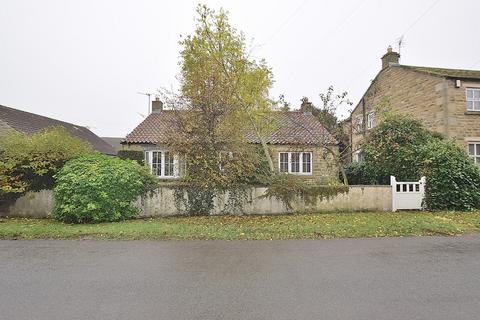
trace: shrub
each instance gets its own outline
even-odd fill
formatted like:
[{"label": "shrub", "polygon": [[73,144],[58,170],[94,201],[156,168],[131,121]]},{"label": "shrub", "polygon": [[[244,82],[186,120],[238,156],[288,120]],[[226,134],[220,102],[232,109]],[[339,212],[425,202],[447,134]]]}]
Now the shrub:
[{"label": "shrub", "polygon": [[55,176],[56,183],[54,188],[55,204],[53,215],[55,219],[70,223],[81,223],[125,220],[134,217],[137,211],[131,204],[137,197],[154,188],[157,182],[156,178],[149,173],[146,168],[130,160],[124,160],[114,157],[97,154],[82,156],[68,161],[65,165]]},{"label": "shrub", "polygon": [[443,210],[447,209],[460,210],[472,210],[480,207],[480,170],[476,164],[469,158],[464,150],[451,142],[436,141],[432,141],[419,149],[419,161],[422,165],[422,172],[427,178],[426,188],[425,207],[431,210]]},{"label": "shrub", "polygon": [[136,161],[139,164],[143,165],[144,163],[144,151],[140,150],[120,150],[117,152],[117,156],[122,159],[127,159]]},{"label": "shrub", "polygon": [[389,184],[389,179],[390,175],[394,176],[400,181],[410,181],[419,179],[421,169],[421,165],[417,160],[419,147],[432,140],[439,140],[439,136],[425,128],[420,122],[407,115],[399,115],[387,114],[383,122],[370,131],[363,148],[365,159],[364,169],[378,184]]},{"label": "shrub", "polygon": [[376,182],[374,177],[372,177],[372,173],[370,172],[368,167],[364,161],[359,163],[350,163],[344,167],[345,173],[347,177],[349,185],[366,185],[375,184]]},{"label": "shrub", "polygon": [[400,181],[417,181],[423,174],[427,179],[424,203],[426,208],[432,210],[443,210],[447,209],[460,210],[472,210],[480,207],[480,170],[470,158],[464,150],[453,143],[442,139],[439,135],[428,130],[419,122],[407,116],[397,115],[388,115],[383,122],[371,131],[364,146],[365,162],[360,167],[364,168],[364,174],[371,175],[373,183],[388,184],[389,176],[393,175]]},{"label": "shrub", "polygon": [[10,132],[1,136],[0,143],[0,202],[19,196],[27,191],[37,191],[43,189],[52,189],[54,181],[53,176],[64,164],[67,160],[80,155],[94,152],[88,144],[79,138],[73,137],[62,127],[58,127],[38,132],[32,135],[28,135],[16,132]]}]

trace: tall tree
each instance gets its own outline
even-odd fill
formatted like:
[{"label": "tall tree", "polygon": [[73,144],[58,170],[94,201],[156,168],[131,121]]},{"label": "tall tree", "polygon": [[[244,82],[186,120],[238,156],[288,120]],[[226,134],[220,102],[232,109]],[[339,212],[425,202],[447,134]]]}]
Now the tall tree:
[{"label": "tall tree", "polygon": [[245,138],[246,131],[253,131],[264,150],[264,154],[273,172],[273,164],[264,137],[269,125],[265,118],[271,108],[271,102],[268,98],[268,92],[272,84],[272,73],[263,60],[255,61],[248,56],[243,33],[237,31],[229,22],[227,13],[221,9],[218,13],[204,5],[198,5],[197,10],[196,28],[193,34],[180,41],[182,47],[180,64],[181,68],[180,79],[181,85],[178,119],[170,145],[172,151],[182,154],[187,161],[186,181],[200,188],[222,188],[243,180],[255,169],[256,158]]}]

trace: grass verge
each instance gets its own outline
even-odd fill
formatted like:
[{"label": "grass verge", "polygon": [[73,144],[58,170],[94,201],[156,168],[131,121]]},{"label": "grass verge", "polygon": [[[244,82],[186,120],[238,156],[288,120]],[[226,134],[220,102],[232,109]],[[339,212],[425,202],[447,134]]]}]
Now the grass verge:
[{"label": "grass verge", "polygon": [[179,217],[144,219],[110,223],[71,225],[48,219],[11,218],[0,218],[0,239],[115,239],[122,240],[213,239],[237,240],[299,239],[370,237],[401,236],[454,235],[480,232],[480,211],[478,212],[403,212],[391,213],[379,212],[357,213],[334,213],[270,216],[220,216],[198,217]]}]

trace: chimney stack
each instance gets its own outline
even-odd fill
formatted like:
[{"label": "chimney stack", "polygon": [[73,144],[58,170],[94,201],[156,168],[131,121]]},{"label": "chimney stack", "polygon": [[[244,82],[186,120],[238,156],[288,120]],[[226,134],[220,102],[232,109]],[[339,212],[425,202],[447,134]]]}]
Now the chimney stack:
[{"label": "chimney stack", "polygon": [[162,111],[163,109],[163,103],[157,96],[153,102],[152,100],[152,113],[158,113]]},{"label": "chimney stack", "polygon": [[390,45],[387,50],[387,53],[383,55],[381,59],[382,61],[382,70],[390,66],[390,64],[399,64],[399,62],[400,54],[396,52],[392,51],[392,47]]}]

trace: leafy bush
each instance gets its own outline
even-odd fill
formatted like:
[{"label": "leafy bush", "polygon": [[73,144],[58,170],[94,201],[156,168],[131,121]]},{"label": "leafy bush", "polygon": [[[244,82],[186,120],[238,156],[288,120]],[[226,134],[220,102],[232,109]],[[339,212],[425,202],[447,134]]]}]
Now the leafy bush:
[{"label": "leafy bush", "polygon": [[453,143],[442,139],[439,135],[426,129],[421,123],[407,116],[395,115],[388,115],[383,122],[371,131],[364,146],[365,162],[358,167],[363,169],[362,175],[372,178],[373,183],[388,184],[389,176],[393,175],[400,181],[416,181],[423,175],[427,178],[425,202],[425,208],[432,210],[443,210],[447,209],[460,210],[471,210],[480,207],[480,170],[470,158],[464,150]]},{"label": "leafy bush", "polygon": [[120,150],[117,152],[117,156],[122,159],[126,159],[133,160],[142,165],[144,164],[144,151],[140,150]]},{"label": "leafy bush", "polygon": [[320,181],[309,181],[297,176],[285,174],[278,174],[272,178],[271,184],[269,185],[264,197],[271,198],[275,198],[281,200],[286,207],[290,210],[293,209],[293,202],[296,197],[300,197],[308,205],[316,204],[317,200],[328,199],[340,193],[344,193],[348,192],[348,186],[342,185],[337,182],[326,185],[321,183]]},{"label": "leafy bush", "polygon": [[476,164],[467,156],[464,150],[451,142],[437,141],[432,141],[419,149],[419,159],[422,165],[422,172],[427,178],[425,204],[426,208],[432,210],[443,210],[447,209],[462,210],[472,210],[480,207],[480,170]]},{"label": "leafy bush", "polygon": [[421,163],[417,161],[418,155],[418,148],[428,142],[434,140],[440,140],[439,136],[425,128],[420,122],[407,115],[387,114],[384,121],[371,130],[363,147],[365,162],[364,166],[367,176],[371,176],[378,184],[389,184],[389,179],[390,175],[394,176],[400,181],[410,181],[419,179],[421,168]]},{"label": "leafy bush", "polygon": [[348,164],[344,167],[345,173],[347,177],[349,185],[366,185],[375,184],[375,179],[370,172],[365,162],[357,162]]},{"label": "leafy bush", "polygon": [[37,191],[43,189],[52,189],[54,181],[53,176],[64,164],[67,160],[80,155],[94,152],[88,144],[79,138],[73,137],[62,127],[58,127],[39,132],[32,135],[28,135],[16,132],[10,132],[1,136],[0,143],[0,202],[19,196],[27,191]]},{"label": "leafy bush", "polygon": [[156,178],[149,173],[146,168],[130,160],[124,160],[114,157],[97,154],[82,156],[68,161],[65,165],[55,176],[56,183],[54,188],[55,204],[53,215],[55,219],[71,223],[81,223],[124,220],[134,217],[137,211],[131,204],[137,197],[154,188],[157,183]]}]

